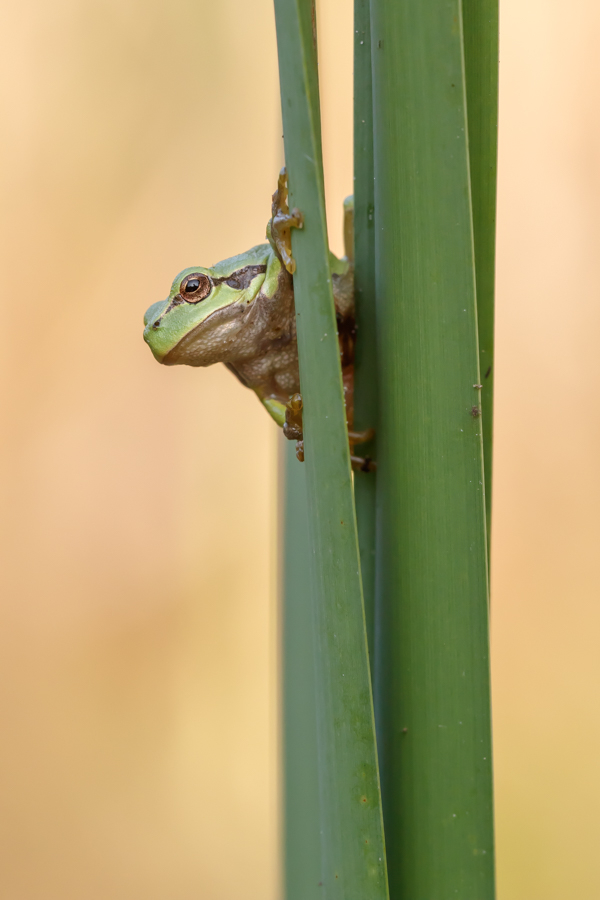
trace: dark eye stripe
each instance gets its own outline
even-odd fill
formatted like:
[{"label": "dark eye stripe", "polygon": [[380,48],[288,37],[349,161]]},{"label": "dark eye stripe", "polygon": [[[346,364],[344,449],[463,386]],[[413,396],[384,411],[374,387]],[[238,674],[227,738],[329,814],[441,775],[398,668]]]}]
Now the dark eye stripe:
[{"label": "dark eye stripe", "polygon": [[[266,273],[267,265],[250,265],[237,270],[229,275],[211,279],[202,273],[192,273],[182,282],[180,294],[175,295],[163,313],[153,324],[154,329],[158,328],[163,318],[175,307],[184,302],[194,303],[206,298],[211,292],[212,286],[224,283],[236,290],[244,290],[248,288],[253,280],[257,275]],[[200,280],[207,279],[210,289],[205,293],[200,287]],[[191,287],[192,280],[199,283],[193,286],[193,292],[188,293],[184,288]]]},{"label": "dark eye stripe", "polygon": [[249,265],[234,272],[227,276],[212,279],[214,284],[226,283],[230,287],[236,290],[244,290],[248,288],[255,277],[266,272],[266,265]]}]

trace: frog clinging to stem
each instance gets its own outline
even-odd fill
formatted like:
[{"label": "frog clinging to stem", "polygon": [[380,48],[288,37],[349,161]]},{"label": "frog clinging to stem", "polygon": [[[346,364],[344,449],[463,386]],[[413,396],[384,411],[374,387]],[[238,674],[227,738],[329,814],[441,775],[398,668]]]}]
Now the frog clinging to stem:
[{"label": "frog clinging to stem", "polygon": [[[164,365],[208,366],[222,361],[246,387],[251,388],[287,437],[297,441],[297,457],[304,459],[300,386],[293,280],[295,262],[292,256],[290,228],[303,226],[302,213],[288,208],[286,169],[280,175],[272,206],[272,216],[267,227],[268,242],[254,247],[245,253],[223,261],[210,268],[198,266],[185,269],[174,279],[168,299],[151,305],[144,317],[144,337],[156,359]],[[371,460],[354,456],[353,445],[371,439],[373,431],[358,433],[353,431],[353,371],[355,324],[354,319],[353,258],[353,209],[350,197],[344,208],[345,257],[340,260],[330,253],[330,259],[351,453],[353,467],[368,471],[375,466]]]}]

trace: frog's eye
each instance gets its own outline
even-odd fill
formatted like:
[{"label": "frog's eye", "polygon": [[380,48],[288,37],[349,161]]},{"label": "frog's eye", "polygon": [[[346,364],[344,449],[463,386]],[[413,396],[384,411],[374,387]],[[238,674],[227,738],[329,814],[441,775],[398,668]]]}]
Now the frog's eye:
[{"label": "frog's eye", "polygon": [[180,287],[180,293],[183,299],[190,303],[196,303],[208,297],[212,289],[212,284],[210,278],[206,275],[202,273],[192,273],[185,278]]}]

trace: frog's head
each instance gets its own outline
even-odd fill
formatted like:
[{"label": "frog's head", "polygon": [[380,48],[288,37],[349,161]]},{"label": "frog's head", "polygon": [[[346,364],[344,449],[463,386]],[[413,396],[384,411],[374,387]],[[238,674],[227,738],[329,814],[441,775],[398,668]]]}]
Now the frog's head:
[{"label": "frog's head", "polygon": [[255,248],[247,254],[223,262],[212,268],[192,267],[181,272],[174,281],[168,299],[151,305],[144,317],[144,338],[158,361],[166,365],[184,364],[194,366],[207,366],[220,361],[226,361],[239,350],[244,341],[244,328],[251,308],[265,280],[267,266],[263,247]]}]

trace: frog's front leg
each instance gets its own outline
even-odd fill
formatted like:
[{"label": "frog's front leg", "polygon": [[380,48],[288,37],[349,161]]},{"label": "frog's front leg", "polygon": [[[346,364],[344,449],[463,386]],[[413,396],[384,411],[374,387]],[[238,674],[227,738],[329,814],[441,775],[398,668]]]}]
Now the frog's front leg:
[{"label": "frog's front leg", "polygon": [[293,394],[287,405],[272,397],[263,397],[257,392],[260,400],[278,426],[283,428],[284,436],[290,440],[296,440],[296,454],[299,461],[304,462],[302,424],[302,399],[300,394]]},{"label": "frog's front leg", "polygon": [[282,402],[271,397],[263,397],[258,391],[257,394],[261,402],[279,427],[283,427],[286,419],[286,407]]},{"label": "frog's front leg", "polygon": [[272,198],[272,217],[267,227],[267,237],[288,272],[293,275],[297,266],[291,252],[291,227],[302,229],[303,225],[303,217],[301,212],[295,208],[290,213],[288,203],[287,173],[284,167],[280,173],[278,180],[278,187]]},{"label": "frog's front leg", "polygon": [[[303,404],[301,395],[297,392],[290,399],[286,408],[285,417],[285,422],[283,429],[285,437],[290,440],[296,440],[296,456],[300,461],[304,461],[303,424],[302,417]],[[375,432],[373,428],[362,432],[349,431],[348,436],[350,447],[352,468],[357,471],[369,472],[376,470],[376,463],[369,457],[361,457],[354,455],[354,444],[365,443],[373,439]]]}]

